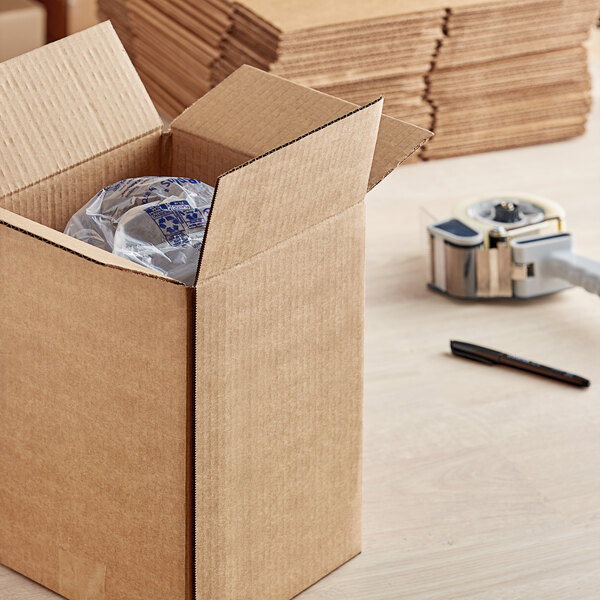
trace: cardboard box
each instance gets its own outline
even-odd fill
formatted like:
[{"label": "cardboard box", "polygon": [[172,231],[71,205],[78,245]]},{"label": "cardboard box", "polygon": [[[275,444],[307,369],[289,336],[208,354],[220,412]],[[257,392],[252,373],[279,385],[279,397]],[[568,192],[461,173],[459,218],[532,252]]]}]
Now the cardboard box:
[{"label": "cardboard box", "polygon": [[[358,107],[248,67],[241,68],[176,119],[167,133],[111,25],[105,23],[0,66],[0,127],[13,144],[0,151],[0,375],[0,561],[72,600],[180,600],[289,599],[361,551],[361,411],[363,384],[364,194],[430,136],[425,130],[382,116],[382,98]],[[198,178],[217,187],[195,287],[186,286],[60,233],[71,215],[103,186],[126,177],[162,173]]]},{"label": "cardboard box", "polygon": [[0,62],[7,60],[41,46],[45,43],[45,29],[46,17],[44,8],[40,3],[33,0],[0,0]]},{"label": "cardboard box", "polygon": [[98,12],[97,0],[40,0],[46,7],[48,15],[47,33],[48,41],[55,41],[69,35],[86,29],[98,23],[97,10]]}]

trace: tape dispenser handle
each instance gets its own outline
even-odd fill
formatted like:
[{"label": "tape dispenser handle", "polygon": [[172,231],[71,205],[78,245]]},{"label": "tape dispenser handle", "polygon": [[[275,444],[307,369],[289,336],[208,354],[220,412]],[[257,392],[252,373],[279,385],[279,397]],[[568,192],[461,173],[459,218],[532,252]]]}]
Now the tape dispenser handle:
[{"label": "tape dispenser handle", "polygon": [[584,288],[587,291],[600,296],[600,262],[584,257],[580,256],[569,251],[561,251],[557,252],[553,252],[547,261],[546,268],[551,275],[569,282],[575,286]]}]

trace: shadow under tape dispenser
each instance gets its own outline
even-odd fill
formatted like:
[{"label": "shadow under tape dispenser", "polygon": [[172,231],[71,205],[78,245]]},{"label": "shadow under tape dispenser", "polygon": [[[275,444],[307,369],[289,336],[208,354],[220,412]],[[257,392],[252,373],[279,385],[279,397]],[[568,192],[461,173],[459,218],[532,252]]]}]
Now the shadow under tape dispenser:
[{"label": "shadow under tape dispenser", "polygon": [[428,225],[431,265],[430,288],[456,298],[467,299],[516,298],[524,299],[547,295],[578,285],[600,296],[600,263],[574,254],[572,235],[566,231],[564,208],[545,198],[522,194],[500,194],[492,196],[468,200],[456,205],[453,218]]}]

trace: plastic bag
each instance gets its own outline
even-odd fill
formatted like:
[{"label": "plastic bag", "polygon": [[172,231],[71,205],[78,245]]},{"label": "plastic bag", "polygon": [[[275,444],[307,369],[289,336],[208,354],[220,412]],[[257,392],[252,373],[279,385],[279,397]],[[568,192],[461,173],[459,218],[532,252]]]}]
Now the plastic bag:
[{"label": "plastic bag", "polygon": [[141,177],[120,181],[103,189],[97,194],[71,218],[65,229],[66,234],[160,272],[187,285],[194,284],[207,222],[214,192],[214,188],[197,180],[177,177]]}]

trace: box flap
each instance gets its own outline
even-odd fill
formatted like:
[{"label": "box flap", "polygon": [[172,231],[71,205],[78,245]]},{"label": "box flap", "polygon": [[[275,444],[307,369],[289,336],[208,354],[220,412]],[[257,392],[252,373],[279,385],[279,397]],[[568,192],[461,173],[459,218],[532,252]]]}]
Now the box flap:
[{"label": "box flap", "polygon": [[161,129],[162,123],[146,91],[111,25],[108,22],[0,64],[0,198],[31,185],[131,141]]},{"label": "box flap", "polygon": [[429,140],[434,134],[430,131],[391,117],[384,115],[381,120],[375,153],[371,170],[368,189],[370,190],[383,180],[390,173]]},{"label": "box flap", "polygon": [[382,98],[368,105],[359,108],[284,145],[246,163],[219,177],[216,188],[201,259],[198,280],[204,280],[220,274],[338,214],[362,201],[366,192],[381,115]]},{"label": "box flap", "polygon": [[137,264],[131,261],[55,230],[0,207],[0,224],[15,229],[40,240],[86,259],[97,263],[143,274],[179,285],[184,285],[156,271]]},{"label": "box flap", "polygon": [[[356,109],[357,105],[289,81],[246,65],[237,70],[173,121],[172,128],[175,137],[180,130],[230,149],[237,155],[256,157],[299,137]],[[380,132],[369,180],[370,190],[392,170],[432,136],[431,132],[389,117],[385,116],[381,119]],[[230,163],[229,168],[238,166]]]}]

